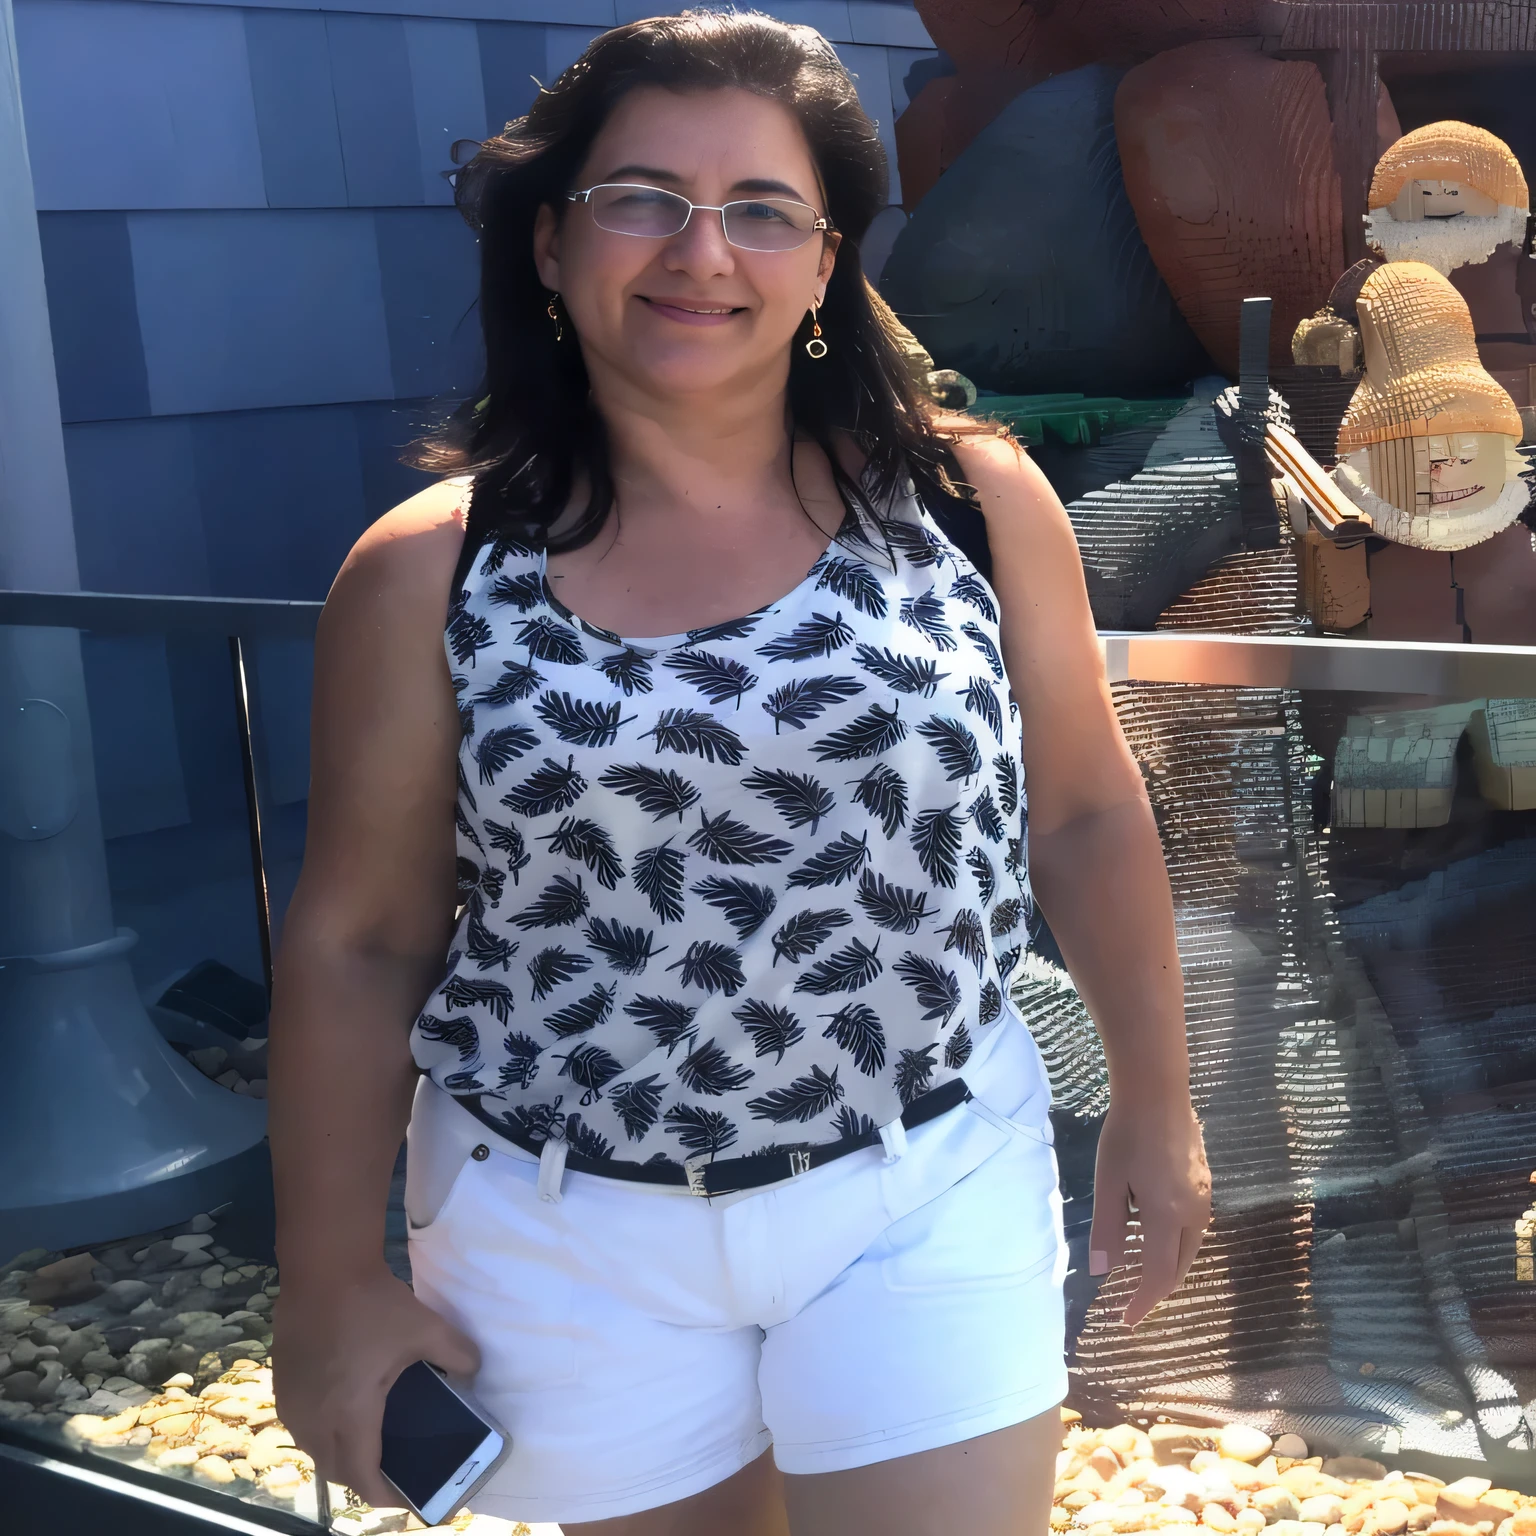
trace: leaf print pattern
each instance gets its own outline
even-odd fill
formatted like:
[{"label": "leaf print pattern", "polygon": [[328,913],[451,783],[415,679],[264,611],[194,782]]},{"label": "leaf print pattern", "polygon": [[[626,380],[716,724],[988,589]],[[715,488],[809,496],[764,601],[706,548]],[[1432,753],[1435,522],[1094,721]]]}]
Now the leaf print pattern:
[{"label": "leaf print pattern", "polygon": [[984,1027],[996,1021],[1002,1011],[1002,998],[1000,989],[995,982],[988,980],[982,990],[978,1011],[978,1025]]},{"label": "leaf print pattern", "polygon": [[481,784],[490,784],[511,763],[539,744],[539,737],[525,725],[509,725],[488,731],[481,736],[474,750]]},{"label": "leaf print pattern", "polygon": [[539,555],[513,540],[488,545],[449,609],[444,639],[464,739],[457,759],[456,870],[463,911],[446,969],[412,1032],[418,1062],[487,1124],[532,1146],[553,1135],[593,1160],[645,1165],[867,1138],[916,1097],[966,1072],[990,1030],[1010,1025],[1005,988],[1030,934],[1019,714],[1007,691],[994,592],[908,496],[902,515],[851,514],[808,578],[778,604],[653,645],[601,630],[551,602]]},{"label": "leaf print pattern", "polygon": [[563,946],[557,945],[542,949],[526,966],[533,983],[532,1000],[539,1001],[546,997],[564,982],[590,969],[594,961],[585,954],[568,952]]},{"label": "leaf print pattern", "polygon": [[698,987],[708,993],[720,992],[729,997],[740,991],[746,982],[739,953],[729,946],[712,941],[694,941],[683,958],[669,966],[668,970],[681,969],[681,985]]},{"label": "leaf print pattern", "polygon": [[664,1117],[668,1132],[677,1135],[682,1146],[687,1152],[697,1155],[707,1154],[713,1156],[730,1147],[736,1140],[736,1128],[723,1112],[688,1104],[677,1104],[668,1109]]},{"label": "leaf print pattern", "polygon": [[589,818],[565,817],[553,833],[545,834],[541,840],[548,843],[551,852],[578,860],[594,873],[600,885],[610,890],[616,889],[618,881],[624,874],[624,869],[616,854],[611,836],[603,827]]},{"label": "leaf print pattern", "polygon": [[865,643],[856,649],[854,656],[856,662],[898,692],[925,697],[933,697],[938,685],[948,674],[939,672],[935,661],[930,658],[894,653],[888,648],[877,649]]},{"label": "leaf print pattern", "polygon": [[538,1058],[544,1048],[541,1043],[520,1032],[512,1031],[507,1034],[502,1045],[504,1060],[498,1071],[498,1087],[503,1090],[513,1086],[525,1090],[530,1087],[538,1069]]},{"label": "leaf print pattern", "polygon": [[662,712],[652,730],[642,734],[654,738],[658,754],[663,750],[698,756],[711,763],[719,762],[736,767],[743,759],[746,749],[740,736],[712,716],[690,709],[669,709]]},{"label": "leaf print pattern", "polygon": [[602,955],[612,969],[622,975],[632,976],[643,973],[650,959],[669,947],[653,948],[655,936],[650,930],[625,925],[618,921],[595,917],[584,930],[588,944]]},{"label": "leaf print pattern", "polygon": [[983,970],[987,952],[986,936],[980,914],[971,909],[962,909],[952,920],[949,926],[943,930],[946,936],[945,951],[956,951],[974,964],[979,976]]},{"label": "leaf print pattern", "polygon": [[961,1002],[961,989],[955,974],[928,957],[908,951],[892,968],[913,990],[919,1006],[925,1010],[924,1019],[941,1019],[946,1025]]},{"label": "leaf print pattern", "polygon": [[874,572],[864,562],[833,556],[823,564],[821,576],[816,585],[818,589],[825,589],[852,603],[860,613],[876,618],[882,618],[887,614],[888,604],[883,586]]},{"label": "leaf print pattern", "polygon": [[858,781],[854,793],[854,799],[880,821],[885,837],[890,840],[905,823],[907,808],[907,787],[900,774],[886,764],[879,764]]},{"label": "leaf print pattern", "polygon": [[733,1010],[732,1014],[752,1039],[757,1057],[775,1055],[775,1064],[782,1062],[785,1052],[800,1041],[804,1035],[804,1029],[794,1014],[784,1008],[752,1000]]},{"label": "leaf print pattern", "polygon": [[520,613],[525,613],[543,601],[543,583],[537,571],[526,571],[515,577],[503,576],[493,583],[487,594],[487,600],[490,604],[512,606]]},{"label": "leaf print pattern", "polygon": [[466,955],[483,971],[498,967],[503,971],[510,970],[510,960],[517,952],[519,945],[488,928],[480,916],[471,910],[466,939]]},{"label": "leaf print pattern", "polygon": [[728,1054],[712,1039],[685,1057],[678,1066],[677,1077],[685,1088],[701,1095],[717,1097],[743,1088],[755,1075],[752,1070],[732,1062]]},{"label": "leaf print pattern", "polygon": [[914,598],[902,598],[900,620],[926,636],[941,651],[953,651],[957,649],[957,642],[946,620],[944,606],[931,591]]},{"label": "leaf print pattern", "polygon": [[998,799],[1003,815],[1012,819],[1019,809],[1019,786],[1018,765],[1010,754],[1004,752],[996,755],[991,761],[998,785]]},{"label": "leaf print pattern", "polygon": [[983,678],[975,678],[968,684],[964,696],[966,709],[982,718],[988,726],[994,736],[1001,740],[1004,733],[1001,707],[994,684]]},{"label": "leaf print pattern", "polygon": [[974,736],[962,723],[951,718],[935,716],[919,727],[919,732],[934,748],[949,780],[968,780],[981,773],[981,758]]},{"label": "leaf print pattern", "polygon": [[905,1049],[901,1051],[895,1075],[895,1087],[903,1105],[910,1104],[915,1098],[928,1091],[935,1064],[931,1056],[938,1048],[937,1043],[932,1043],[921,1050]]},{"label": "leaf print pattern", "polygon": [[855,1002],[846,1005],[830,1016],[831,1021],[823,1032],[824,1038],[833,1039],[838,1046],[850,1053],[858,1070],[873,1077],[885,1064],[886,1038],[878,1016],[867,1004]]},{"label": "leaf print pattern", "polygon": [[992,798],[990,788],[986,788],[968,808],[968,814],[982,834],[994,843],[1001,842],[1006,835],[1006,829],[995,803]]},{"label": "leaf print pattern", "polygon": [[858,839],[845,831],[837,840],[829,844],[787,877],[789,887],[808,887],[834,886],[852,878],[863,866],[869,854],[867,831]]},{"label": "leaf print pattern", "polygon": [[549,615],[541,615],[519,626],[514,642],[526,647],[533,658],[550,662],[574,665],[586,660],[585,652],[575,631]]},{"label": "leaf print pattern", "polygon": [[658,822],[675,814],[681,823],[685,811],[699,801],[699,791],[676,771],[655,769],[644,765],[615,765],[604,772],[597,782],[620,795],[635,798],[640,807]]},{"label": "leaf print pattern", "polygon": [[834,809],[836,802],[830,790],[809,775],[795,773],[782,769],[756,770],[741,781],[742,787],[771,802],[792,829],[809,824],[813,836],[818,829],[821,820]]},{"label": "leaf print pattern", "polygon": [[994,898],[996,887],[995,871],[985,852],[980,847],[974,847],[966,854],[966,862],[977,881],[979,898],[984,906],[990,905]]},{"label": "leaf print pattern", "polygon": [[595,665],[610,682],[621,689],[625,697],[650,693],[654,687],[651,678],[651,656],[632,647],[626,646],[618,651],[598,659]]},{"label": "leaf print pattern", "polygon": [[504,662],[502,677],[475,696],[475,700],[495,706],[502,706],[519,702],[530,697],[544,686],[545,679],[541,673],[530,664],[519,662]]},{"label": "leaf print pattern", "polygon": [[790,632],[756,648],[756,654],[772,661],[784,660],[797,661],[826,656],[848,644],[853,639],[853,632],[840,611],[831,618],[819,613]]},{"label": "leaf print pattern", "polygon": [[973,621],[968,621],[961,626],[961,633],[975,645],[987,661],[995,679],[1000,682],[1005,679],[1005,670],[1001,656],[995,645],[982,629]]},{"label": "leaf print pattern", "polygon": [[684,1003],[653,996],[640,996],[624,1007],[624,1012],[640,1026],[650,1030],[656,1038],[656,1046],[665,1047],[669,1058],[678,1043],[692,1037],[697,1009]]},{"label": "leaf print pattern", "polygon": [[622,706],[616,701],[606,706],[574,698],[567,692],[548,692],[534,706],[535,712],[563,741],[587,747],[608,747],[616,740],[619,727],[636,717],[630,716],[620,719]]},{"label": "leaf print pattern", "polygon": [[641,1079],[616,1085],[610,1092],[610,1105],[623,1124],[627,1138],[635,1141],[642,1140],[659,1118],[663,1093],[657,1085],[661,1080],[660,1074],[652,1073]]},{"label": "leaf print pattern", "polygon": [[613,987],[599,984],[588,993],[567,1006],[548,1015],[542,1022],[560,1038],[590,1031],[605,1020],[613,1007],[615,992]]},{"label": "leaf print pattern", "polygon": [[684,918],[683,888],[686,857],[680,850],[672,849],[668,843],[644,850],[635,858],[633,879],[636,887],[646,898],[650,908],[663,922],[679,922]]},{"label": "leaf print pattern", "polygon": [[773,936],[772,943],[775,953],[774,965],[781,957],[796,965],[816,950],[835,929],[846,926],[852,922],[851,914],[841,909],[802,911],[783,924]]},{"label": "leaf print pattern", "polygon": [[465,1018],[442,1020],[424,1013],[417,1022],[417,1031],[421,1038],[429,1041],[445,1043],[453,1047],[458,1061],[465,1062],[471,1060],[479,1050],[479,1034],[472,1020]]},{"label": "leaf print pattern", "polygon": [[587,781],[574,767],[574,756],[569,756],[563,768],[555,759],[545,758],[541,766],[524,782],[502,797],[501,804],[526,817],[534,817],[569,808],[587,789]]},{"label": "leaf print pattern", "polygon": [[705,652],[683,650],[670,655],[664,664],[692,685],[714,705],[732,702],[739,707],[743,697],[757,685],[758,677],[739,661]]},{"label": "leaf print pattern", "polygon": [[845,1089],[838,1083],[836,1066],[829,1075],[818,1066],[812,1066],[811,1071],[783,1087],[748,1101],[746,1107],[752,1116],[781,1124],[794,1121],[804,1123],[820,1115],[844,1097]]},{"label": "leaf print pattern", "polygon": [[910,840],[923,869],[936,884],[952,890],[955,886],[958,872],[957,859],[961,845],[961,821],[955,814],[955,806],[922,812],[915,820]]},{"label": "leaf print pattern", "polygon": [[873,871],[866,871],[861,880],[857,898],[859,904],[871,921],[882,928],[910,936],[916,933],[923,920],[931,914],[926,904],[930,893],[897,886],[886,881],[885,876]]},{"label": "leaf print pattern", "polygon": [[701,896],[707,903],[718,908],[735,930],[737,939],[744,941],[757,931],[773,912],[777,902],[777,895],[770,887],[752,883],[737,877],[712,876],[691,887],[693,892]]},{"label": "leaf print pattern", "polygon": [[575,923],[585,914],[590,903],[579,876],[574,880],[562,875],[555,878],[535,900],[512,920],[516,926],[526,930],[536,928],[552,928]]},{"label": "leaf print pattern", "polygon": [[865,685],[852,678],[828,675],[796,679],[775,690],[763,701],[762,708],[775,720],[775,731],[786,725],[799,731],[830,707],[864,691]]},{"label": "leaf print pattern", "polygon": [[688,845],[715,862],[730,865],[749,865],[779,862],[794,850],[791,843],[758,832],[724,812],[713,818],[701,811],[701,826],[687,839]]},{"label": "leaf print pattern", "polygon": [[895,706],[887,710],[874,703],[867,711],[839,730],[816,742],[812,750],[820,761],[849,761],[876,756],[889,750],[907,735],[907,727]]},{"label": "leaf print pattern", "polygon": [[884,967],[878,956],[878,939],[874,948],[868,947],[856,937],[849,944],[813,966],[798,978],[794,990],[820,996],[840,992],[856,991],[873,981]]},{"label": "leaf print pattern", "polygon": [[569,1077],[573,1083],[584,1089],[580,1102],[585,1107],[600,1098],[602,1086],[622,1070],[621,1064],[605,1049],[589,1042],[578,1046],[563,1057],[564,1064],[560,1069],[560,1075]]},{"label": "leaf print pattern", "polygon": [[982,578],[974,573],[965,573],[958,577],[950,587],[950,596],[977,609],[987,621],[997,623],[999,616],[995,604]]}]

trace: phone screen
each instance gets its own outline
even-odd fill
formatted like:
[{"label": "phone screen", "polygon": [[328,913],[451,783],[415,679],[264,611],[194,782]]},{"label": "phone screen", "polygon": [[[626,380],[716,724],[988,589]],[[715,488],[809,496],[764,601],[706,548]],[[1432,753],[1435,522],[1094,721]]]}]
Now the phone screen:
[{"label": "phone screen", "polygon": [[488,1425],[472,1412],[447,1386],[428,1364],[420,1360],[406,1367],[388,1393],[383,1414],[381,1468],[393,1484],[418,1508],[424,1507],[443,1486],[449,1482],[490,1433]]}]

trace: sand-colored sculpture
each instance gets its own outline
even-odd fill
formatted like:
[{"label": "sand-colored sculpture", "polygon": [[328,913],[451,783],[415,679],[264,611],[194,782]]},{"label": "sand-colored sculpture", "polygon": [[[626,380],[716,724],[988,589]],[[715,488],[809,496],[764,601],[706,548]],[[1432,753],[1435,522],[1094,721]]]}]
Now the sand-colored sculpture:
[{"label": "sand-colored sculpture", "polygon": [[1422,550],[1450,552],[1476,545],[1513,524],[1530,502],[1530,487],[1520,477],[1526,466],[1514,450],[1524,428],[1512,399],[1480,365],[1468,306],[1447,279],[1424,262],[1406,261],[1385,263],[1366,280],[1356,304],[1365,371],[1339,429],[1337,484],[1370,517],[1377,536]]},{"label": "sand-colored sculpture", "polygon": [[1442,121],[1423,126],[1399,138],[1379,159],[1368,195],[1367,238],[1371,248],[1387,262],[1419,261],[1447,277],[1459,267],[1486,262],[1498,246],[1522,242],[1529,212],[1529,193],[1519,162],[1504,142],[1484,129],[1459,121]]}]

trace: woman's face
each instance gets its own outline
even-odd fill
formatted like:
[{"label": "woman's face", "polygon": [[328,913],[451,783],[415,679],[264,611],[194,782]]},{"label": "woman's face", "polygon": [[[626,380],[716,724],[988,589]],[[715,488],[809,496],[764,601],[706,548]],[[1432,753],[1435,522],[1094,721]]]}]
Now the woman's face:
[{"label": "woman's face", "polygon": [[[695,212],[681,232],[665,237],[631,235],[599,228],[586,204],[566,204],[558,222],[550,208],[541,208],[535,229],[535,260],[542,282],[557,292],[578,336],[595,385],[610,371],[649,393],[667,396],[716,395],[724,389],[783,384],[792,337],[812,303],[822,301],[837,239],[816,231],[795,250],[746,250],[726,242],[719,213]],[[683,94],[642,86],[621,99],[593,143],[572,191],[607,183],[635,183],[678,193],[695,204],[717,205],[755,197],[790,198],[827,215],[807,143],[795,117],[781,104],[735,88]]]}]

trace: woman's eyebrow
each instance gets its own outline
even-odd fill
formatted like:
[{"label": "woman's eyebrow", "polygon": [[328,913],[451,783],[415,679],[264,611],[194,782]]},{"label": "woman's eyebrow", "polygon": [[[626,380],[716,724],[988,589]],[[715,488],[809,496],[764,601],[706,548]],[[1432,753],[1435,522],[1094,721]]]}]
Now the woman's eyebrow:
[{"label": "woman's eyebrow", "polygon": [[[636,177],[648,181],[682,185],[686,179],[672,171],[636,164],[626,164],[608,173],[604,180],[612,183],[626,177]],[[802,194],[790,184],[771,178],[745,178],[733,184],[731,192],[786,195],[797,200],[803,200]]]}]

